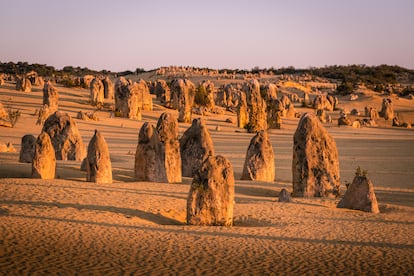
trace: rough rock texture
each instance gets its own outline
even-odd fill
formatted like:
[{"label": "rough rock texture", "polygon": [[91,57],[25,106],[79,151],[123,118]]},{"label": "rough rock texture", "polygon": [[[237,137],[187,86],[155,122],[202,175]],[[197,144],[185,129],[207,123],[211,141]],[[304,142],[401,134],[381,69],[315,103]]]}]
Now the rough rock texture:
[{"label": "rough rock texture", "polygon": [[136,149],[135,160],[135,176],[136,180],[140,181],[161,182],[168,182],[165,169],[164,153],[163,152],[162,143],[159,138],[158,132],[153,125],[146,122],[141,128],[139,134],[138,144]]},{"label": "rough rock texture", "polygon": [[56,89],[51,81],[47,81],[44,85],[43,90],[43,105],[48,105],[49,108],[49,112],[52,113],[58,110],[58,103],[59,97],[58,90]]},{"label": "rough rock texture", "polygon": [[267,130],[267,117],[266,110],[267,106],[265,101],[261,98],[260,87],[258,80],[253,80],[250,82],[245,84],[243,88],[246,93],[247,102],[249,110],[249,117],[248,132],[255,133],[261,130]]},{"label": "rough rock texture", "polygon": [[203,87],[207,95],[209,101],[206,107],[208,110],[209,111],[213,111],[215,107],[215,96],[214,98],[215,92],[215,88],[214,83],[209,80],[204,80],[204,81],[200,83],[200,87]]},{"label": "rough rock texture", "polygon": [[5,143],[0,142],[0,152],[16,152],[16,150],[11,142]]},{"label": "rough rock texture", "polygon": [[90,141],[88,146],[88,150],[86,160],[86,165],[87,177],[86,181],[90,182],[103,183],[112,183],[112,168],[109,151],[107,144],[103,136],[99,131],[95,130],[95,134]]},{"label": "rough rock texture", "polygon": [[246,98],[246,95],[243,91],[240,96],[239,107],[238,105],[237,114],[237,126],[240,128],[244,128],[248,125],[249,121],[249,116]]},{"label": "rough rock texture", "polygon": [[225,106],[230,108],[234,108],[239,107],[241,94],[244,92],[240,91],[240,87],[234,86],[230,84],[228,84],[224,86],[224,90],[222,94],[222,97],[218,97],[219,93],[216,93],[216,102],[218,105]]},{"label": "rough rock texture", "polygon": [[25,76],[25,78],[29,80],[31,83],[31,85],[43,87],[44,85],[44,81],[42,77],[38,75],[39,74],[35,71],[29,71]]},{"label": "rough rock texture", "polygon": [[247,180],[266,181],[270,182],[274,181],[275,175],[275,166],[274,157],[275,159],[273,148],[268,136],[267,131],[262,130],[255,135],[251,140],[247,151],[242,173],[241,180]]},{"label": "rough rock texture", "polygon": [[2,103],[0,101],[0,119],[6,120],[4,119],[7,119],[8,121],[9,117],[8,114]]},{"label": "rough rock texture", "polygon": [[153,109],[152,97],[150,93],[149,88],[145,80],[141,79],[137,82],[138,86],[138,94],[142,99],[142,110],[145,111],[152,111]]},{"label": "rough rock texture", "polygon": [[27,92],[31,92],[32,90],[32,85],[29,79],[22,77],[24,78],[17,77],[16,80],[16,90],[18,91]]},{"label": "rough rock texture", "polygon": [[297,197],[331,197],[339,195],[340,182],[338,153],[335,141],[326,131],[315,116],[309,113],[306,113],[301,117],[294,135],[292,170],[293,195]]},{"label": "rough rock texture", "polygon": [[162,113],[157,123],[156,129],[158,133],[159,139],[163,146],[164,160],[164,164],[166,173],[167,181],[170,183],[176,183],[182,181],[182,166],[181,159],[180,144],[178,138],[178,123],[177,119],[173,114],[169,113]]},{"label": "rough rock texture", "polygon": [[110,100],[114,99],[114,85],[110,78],[108,76],[103,79],[102,78],[102,82],[104,89],[104,98],[106,99],[110,99]]},{"label": "rough rock texture", "polygon": [[338,119],[338,126],[344,125],[347,126],[351,126],[352,124],[351,120],[344,114],[342,114]]},{"label": "rough rock texture", "polygon": [[192,225],[232,226],[233,222],[234,193],[234,173],[230,162],[224,156],[209,156],[195,174],[191,186],[187,202],[187,224]]},{"label": "rough rock texture", "polygon": [[378,120],[379,118],[379,114],[376,108],[370,106],[366,106],[365,109],[365,116],[369,117],[371,121],[372,120]]},{"label": "rough rock texture", "polygon": [[174,79],[171,85],[171,104],[173,109],[177,109],[179,112],[178,121],[180,122],[191,123],[192,108],[194,103],[195,91],[195,86],[190,80],[184,79]]},{"label": "rough rock texture", "polygon": [[382,108],[380,112],[380,116],[384,118],[386,120],[392,120],[394,117],[394,111],[392,101],[390,98],[384,98],[382,104]]},{"label": "rough rock texture", "polygon": [[199,118],[193,120],[192,124],[183,134],[180,140],[180,149],[182,161],[182,175],[188,177],[192,177],[195,172],[200,168],[203,161],[209,156],[215,154],[213,142],[204,121]]},{"label": "rough rock texture", "polygon": [[277,87],[275,84],[271,83],[268,84],[264,85],[261,86],[261,88],[262,96],[264,100],[268,103],[269,101],[277,99]]},{"label": "rough rock texture", "polygon": [[81,161],[86,156],[84,145],[76,124],[74,120],[66,113],[64,113],[57,111],[50,116],[44,123],[42,131],[47,132],[51,139],[55,152],[57,160],[74,160]]},{"label": "rough rock texture", "polygon": [[165,104],[168,105],[170,104],[171,97],[171,93],[170,89],[167,84],[165,80],[160,79],[156,81],[154,87],[154,92],[158,100],[160,100],[160,102]]},{"label": "rough rock texture", "polygon": [[319,109],[316,111],[316,115],[318,119],[319,119],[321,123],[327,123],[328,121],[328,116],[325,111],[324,109]]},{"label": "rough rock texture", "polygon": [[38,137],[35,144],[35,149],[32,164],[32,178],[51,179],[55,179],[56,163],[55,152],[49,135],[45,132],[42,132]]},{"label": "rough rock texture", "polygon": [[284,188],[283,187],[279,193],[278,200],[278,202],[292,202],[291,197],[288,191]]},{"label": "rough rock texture", "polygon": [[96,106],[103,105],[104,101],[104,86],[101,80],[97,78],[95,78],[91,81],[90,86],[90,99],[91,105]]},{"label": "rough rock texture", "polygon": [[145,81],[141,80],[133,83],[125,78],[121,77],[117,81],[115,85],[115,110],[120,113],[120,117],[126,117],[132,119],[136,119],[140,120],[142,116],[142,111],[152,111],[152,99],[149,90],[148,86]]},{"label": "rough rock texture", "polygon": [[86,75],[82,77],[80,81],[82,86],[87,89],[90,89],[90,86],[92,81],[95,77],[92,75]]},{"label": "rough rock texture", "polygon": [[39,109],[38,113],[38,117],[36,123],[36,125],[43,125],[52,112],[50,110],[49,105],[45,104]]},{"label": "rough rock texture", "polygon": [[329,99],[331,100],[328,100],[328,97],[324,95],[318,95],[318,96],[314,98],[313,104],[313,108],[318,109],[324,109],[328,111],[332,111],[334,110],[334,106],[332,105],[331,101],[335,101],[330,98]]},{"label": "rough rock texture", "polygon": [[378,203],[375,195],[373,185],[370,179],[365,176],[355,176],[352,183],[348,188],[343,197],[338,204],[336,208],[345,208],[364,211],[366,212],[379,213]]},{"label": "rough rock texture", "polygon": [[31,163],[33,159],[35,150],[36,138],[35,136],[29,134],[22,136],[21,142],[21,146],[19,158],[19,162],[26,163]]}]

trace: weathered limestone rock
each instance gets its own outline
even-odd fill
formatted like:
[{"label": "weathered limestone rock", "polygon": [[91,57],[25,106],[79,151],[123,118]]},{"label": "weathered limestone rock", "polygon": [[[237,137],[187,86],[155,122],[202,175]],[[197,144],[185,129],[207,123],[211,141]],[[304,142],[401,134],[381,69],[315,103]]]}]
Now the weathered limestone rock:
[{"label": "weathered limestone rock", "polygon": [[174,79],[171,85],[171,103],[173,109],[178,109],[179,113],[178,121],[180,122],[191,123],[192,108],[194,103],[195,91],[195,86],[190,80],[184,79]]},{"label": "weathered limestone rock", "polygon": [[35,136],[29,134],[22,136],[21,142],[21,146],[19,158],[19,162],[26,163],[31,163],[33,160],[35,150],[36,138]]},{"label": "weathered limestone rock", "polygon": [[86,165],[87,177],[86,181],[90,182],[103,183],[112,183],[112,168],[109,151],[107,144],[103,136],[99,131],[95,130],[95,134],[90,141],[88,147],[88,151],[86,159]]},{"label": "weathered limestone rock", "polygon": [[92,75],[86,75],[81,78],[80,82],[83,87],[87,89],[90,89],[90,86],[92,81],[95,77]]},{"label": "weathered limestone rock", "polygon": [[135,156],[135,177],[137,181],[164,182],[168,182],[167,175],[166,177],[164,154],[161,142],[157,131],[152,124],[146,123],[140,128],[138,143]]},{"label": "weathered limestone rock", "polygon": [[74,160],[81,161],[86,156],[84,145],[76,124],[74,120],[66,113],[61,112],[57,111],[50,116],[44,123],[42,131],[48,133],[51,139],[55,152],[57,160]]},{"label": "weathered limestone rock", "polygon": [[267,132],[262,130],[255,135],[251,140],[247,151],[245,160],[241,180],[247,180],[266,181],[270,182],[274,181],[275,175],[275,170],[274,153],[272,145],[270,142]]},{"label": "weathered limestone rock", "polygon": [[292,93],[290,94],[289,95],[290,100],[293,104],[293,102],[298,102],[296,103],[300,102],[300,100],[299,96],[295,93]]},{"label": "weathered limestone rock", "polygon": [[16,80],[16,90],[18,91],[27,92],[31,92],[32,90],[32,85],[30,81],[26,78],[22,77],[23,78],[17,77]]},{"label": "weathered limestone rock", "polygon": [[0,152],[16,152],[16,150],[11,142],[5,143],[0,142]]},{"label": "weathered limestone rock", "polygon": [[148,86],[145,81],[141,80],[133,83],[125,78],[121,77],[117,81],[115,85],[115,110],[119,112],[121,117],[127,117],[127,118],[140,120],[142,117],[142,111],[152,111],[152,99],[149,90]]},{"label": "weathered limestone rock", "polygon": [[375,195],[373,185],[371,181],[368,177],[358,175],[354,177],[352,184],[348,188],[343,197],[338,204],[336,208],[345,208],[364,211],[374,213],[379,213],[378,203]]},{"label": "weathered limestone rock", "polygon": [[182,164],[181,159],[180,144],[178,138],[178,123],[177,119],[173,114],[167,113],[162,113],[157,123],[156,129],[158,133],[159,139],[163,145],[164,160],[164,164],[166,173],[167,181],[170,183],[177,183],[182,181]]},{"label": "weathered limestone rock", "polygon": [[36,125],[43,125],[52,112],[50,110],[49,105],[45,104],[39,109],[38,113],[38,117],[37,120]]},{"label": "weathered limestone rock", "polygon": [[58,110],[58,98],[59,100],[58,90],[56,89],[51,81],[47,81],[44,85],[43,90],[43,105],[48,105],[49,108],[49,112],[52,113]]},{"label": "weathered limestone rock", "polygon": [[31,83],[31,85],[43,87],[44,85],[44,81],[42,77],[38,75],[38,73],[34,71],[29,71],[25,76],[25,78],[29,80]]},{"label": "weathered limestone rock", "polygon": [[39,136],[36,141],[34,154],[32,164],[32,178],[49,179],[55,179],[56,163],[55,152],[49,135],[45,132],[42,132]]},{"label": "weathered limestone rock", "polygon": [[365,116],[369,117],[371,121],[372,120],[378,120],[379,118],[379,114],[376,108],[370,106],[366,106],[365,109]]},{"label": "weathered limestone rock", "polygon": [[291,202],[292,200],[290,195],[288,191],[284,188],[279,192],[278,202]]},{"label": "weathered limestone rock", "polygon": [[313,108],[318,109],[324,109],[328,111],[332,111],[334,110],[334,106],[332,105],[331,101],[335,101],[331,99],[329,95],[329,100],[327,96],[323,95],[318,95],[318,96],[314,98],[313,104]]},{"label": "weathered limestone rock", "polygon": [[153,109],[152,97],[150,93],[149,88],[145,80],[141,79],[137,82],[138,86],[138,94],[142,99],[142,110],[145,111],[152,111]]},{"label": "weathered limestone rock", "polygon": [[182,162],[182,175],[188,177],[192,177],[195,172],[200,168],[203,161],[209,156],[214,154],[214,145],[207,127],[206,126],[204,121],[200,118],[193,120],[192,124],[184,133],[180,140],[180,147]]},{"label": "weathered limestone rock", "polygon": [[338,126],[344,125],[347,126],[351,126],[352,124],[351,120],[344,114],[342,114],[338,119]]},{"label": "weathered limestone rock", "polygon": [[249,121],[249,116],[247,104],[246,99],[246,95],[243,91],[240,96],[240,100],[239,105],[237,111],[237,126],[240,128],[244,128],[248,125]]},{"label": "weathered limestone rock", "polygon": [[316,115],[318,119],[319,119],[321,123],[327,123],[328,121],[328,116],[325,111],[324,109],[319,109],[316,111]]},{"label": "weathered limestone rock", "polygon": [[200,87],[203,87],[207,95],[208,100],[208,104],[205,106],[208,110],[209,111],[213,111],[215,108],[215,101],[214,97],[215,93],[215,88],[214,83],[209,80],[204,80],[204,81],[200,83]]},{"label": "weathered limestone rock", "polygon": [[187,202],[187,224],[192,225],[233,226],[234,190],[234,173],[230,162],[224,156],[209,156],[202,165],[195,173],[190,190]]},{"label": "weathered limestone rock", "polygon": [[309,98],[309,93],[305,92],[304,93],[304,98],[303,103],[305,107],[307,107],[311,105],[310,96]]},{"label": "weathered limestone rock", "polygon": [[247,103],[249,108],[249,117],[248,132],[255,133],[261,130],[267,130],[267,117],[266,110],[267,106],[265,101],[261,98],[260,87],[259,82],[255,79],[250,82],[245,84],[244,89],[246,92],[247,99]]},{"label": "weathered limestone rock", "polygon": [[91,81],[90,86],[90,101],[92,106],[103,106],[104,102],[104,86],[101,80],[97,78],[95,78]]},{"label": "weathered limestone rock", "polygon": [[114,99],[114,85],[110,78],[107,75],[102,81],[102,82],[104,89],[104,98],[106,99],[110,99],[110,100]]},{"label": "weathered limestone rock", "polygon": [[170,104],[171,96],[170,88],[168,86],[165,80],[160,79],[156,81],[154,87],[154,92],[158,100],[159,98],[160,102],[165,104],[168,105]]},{"label": "weathered limestone rock", "polygon": [[384,98],[382,104],[382,108],[380,112],[380,116],[384,118],[386,120],[392,120],[394,117],[394,111],[392,101],[390,98]]},{"label": "weathered limestone rock", "polygon": [[293,191],[293,195],[297,197],[331,197],[339,195],[340,180],[339,169],[339,161],[337,148],[334,140],[323,127],[315,116],[309,113],[305,113],[301,118],[294,135],[292,170]]},{"label": "weathered limestone rock", "polygon": [[9,117],[8,114],[2,103],[0,101],[0,119],[6,120],[4,119],[7,119],[8,121]]},{"label": "weathered limestone rock", "polygon": [[277,99],[277,87],[275,84],[271,83],[265,85],[262,85],[260,88],[262,93],[261,93],[263,98],[267,103],[270,101]]}]

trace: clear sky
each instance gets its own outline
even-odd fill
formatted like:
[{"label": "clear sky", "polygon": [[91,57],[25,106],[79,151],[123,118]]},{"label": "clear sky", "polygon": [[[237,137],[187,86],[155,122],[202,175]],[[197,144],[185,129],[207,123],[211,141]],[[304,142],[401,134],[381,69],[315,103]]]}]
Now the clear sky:
[{"label": "clear sky", "polygon": [[59,69],[66,65],[86,67],[97,70],[107,69],[112,71],[133,70],[137,68],[152,69],[162,66],[183,65],[202,67],[251,69],[255,66],[276,68],[290,66],[305,68],[312,66],[359,64],[376,65],[382,64],[399,65],[414,70],[414,0],[250,0],[204,0],[65,0],[0,0],[0,62],[22,61],[52,65]]}]

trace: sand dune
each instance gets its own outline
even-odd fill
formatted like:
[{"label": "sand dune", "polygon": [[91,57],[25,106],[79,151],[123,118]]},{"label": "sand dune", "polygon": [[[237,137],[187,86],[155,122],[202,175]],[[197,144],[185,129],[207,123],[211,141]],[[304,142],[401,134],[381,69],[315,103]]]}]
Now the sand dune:
[{"label": "sand dune", "polygon": [[[336,274],[358,274],[408,275],[414,272],[414,130],[387,127],[355,129],[326,124],[328,130],[337,141],[340,159],[341,182],[351,182],[357,165],[368,170],[368,175],[373,181],[381,213],[375,214],[335,208],[339,199],[306,199],[294,198],[292,203],[279,203],[276,198],[281,188],[291,189],[292,136],[297,124],[297,119],[284,120],[283,130],[270,130],[270,138],[275,152],[276,178],[274,182],[254,182],[237,180],[234,216],[234,227],[200,227],[185,225],[187,195],[191,178],[184,178],[183,183],[175,184],[136,182],[133,178],[134,155],[139,129],[145,120],[155,123],[165,108],[156,105],[154,112],[144,112],[142,122],[118,118],[109,118],[109,111],[97,111],[99,121],[76,121],[84,142],[88,143],[96,127],[104,135],[111,153],[114,180],[112,184],[87,183],[85,172],[79,171],[80,161],[57,161],[57,180],[30,179],[31,165],[17,162],[19,153],[0,153],[0,274],[9,275],[34,274],[101,274],[206,275]],[[42,126],[35,126],[36,117],[32,115],[42,102],[42,93],[36,87],[32,93],[16,92],[9,82],[0,89],[0,100],[20,108],[23,114],[15,129],[0,128],[0,142],[12,142],[19,152],[21,137],[25,134],[39,135]],[[232,162],[236,179],[240,177],[247,147],[253,134],[239,132],[235,125],[224,122],[226,118],[236,116],[231,113],[206,117],[217,153],[225,156]],[[59,87],[60,95],[60,109],[74,116],[80,110],[94,111],[87,103],[89,91]],[[412,101],[401,99],[396,102],[396,110],[414,110]],[[342,107],[350,109],[354,103],[342,98]],[[362,107],[372,100],[369,96],[357,103]],[[180,124],[180,135],[187,128],[189,124]],[[373,105],[379,105],[381,99],[375,99]],[[214,130],[218,124],[222,127],[220,131]]]}]

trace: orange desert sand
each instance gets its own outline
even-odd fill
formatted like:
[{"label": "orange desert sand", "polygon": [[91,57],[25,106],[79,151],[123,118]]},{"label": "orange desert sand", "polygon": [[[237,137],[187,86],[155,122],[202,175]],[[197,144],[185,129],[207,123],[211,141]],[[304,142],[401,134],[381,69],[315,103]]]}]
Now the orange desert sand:
[{"label": "orange desert sand", "polygon": [[[236,119],[236,114],[227,112],[223,115],[205,116],[217,153],[227,157],[232,163],[236,179],[235,188],[234,227],[213,227],[187,226],[185,222],[187,197],[192,178],[184,178],[182,183],[174,184],[138,182],[134,180],[134,157],[140,127],[146,120],[155,124],[162,111],[177,112],[165,109],[154,99],[154,112],[143,112],[142,122],[121,118],[110,118],[108,110],[96,112],[100,121],[84,121],[75,119],[86,147],[97,128],[108,142],[112,162],[114,182],[110,184],[98,184],[86,182],[86,172],[80,171],[80,161],[57,161],[56,180],[31,179],[31,164],[18,163],[21,137],[26,134],[40,135],[41,126],[35,124],[37,117],[32,114],[42,105],[42,88],[34,87],[32,93],[17,92],[13,83],[7,82],[0,89],[0,99],[6,107],[9,103],[23,112],[15,128],[0,128],[0,142],[13,144],[17,152],[0,154],[0,275],[101,274],[205,275],[334,274],[379,274],[383,275],[414,274],[414,129],[391,127],[391,122],[382,121],[379,127],[361,128],[337,127],[336,123],[323,124],[336,141],[339,153],[342,195],[345,191],[345,182],[351,182],[358,166],[368,171],[368,176],[373,182],[381,214],[335,208],[340,199],[294,198],[292,203],[279,203],[277,196],[282,187],[292,191],[291,176],[293,135],[299,119],[283,119],[282,130],[270,130],[269,135],[275,154],[276,177],[274,182],[239,181],[246,151],[253,134],[237,129],[235,124],[225,122],[226,117]],[[94,111],[89,102],[89,91],[84,89],[71,89],[58,86],[59,94],[59,109],[75,117],[78,111]],[[367,94],[355,102],[341,96],[339,107],[350,110],[356,106],[362,113],[365,104],[381,108],[382,96]],[[407,120],[414,117],[414,100],[399,98],[394,101],[394,110]],[[189,125],[180,123],[180,136]],[[301,112],[314,110],[302,108],[298,105],[296,109]],[[334,119],[338,117],[339,112],[331,113]]]}]

